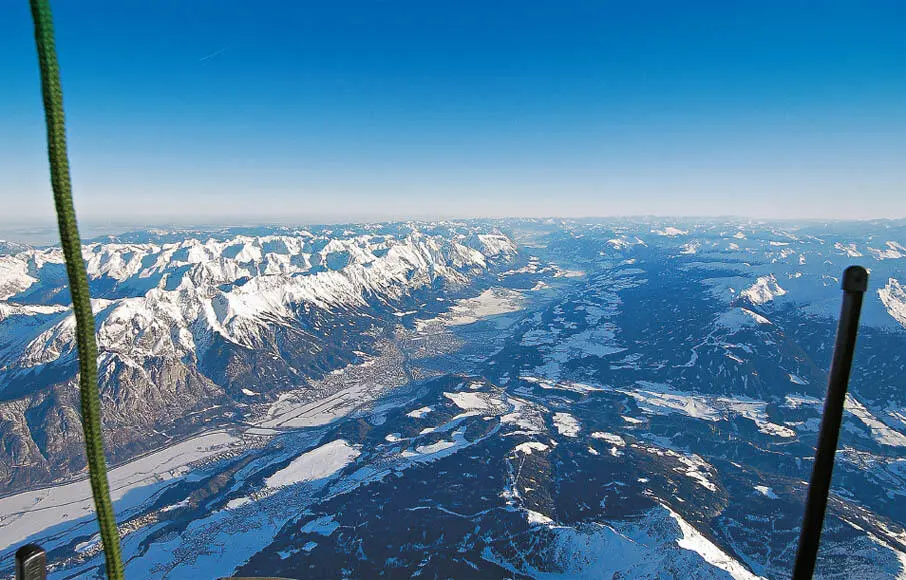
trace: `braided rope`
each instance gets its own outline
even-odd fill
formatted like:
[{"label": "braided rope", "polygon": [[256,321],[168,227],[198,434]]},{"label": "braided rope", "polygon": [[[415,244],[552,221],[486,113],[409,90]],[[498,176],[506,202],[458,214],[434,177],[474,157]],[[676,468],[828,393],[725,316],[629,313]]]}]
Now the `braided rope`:
[{"label": "braided rope", "polygon": [[90,482],[105,554],[107,575],[110,580],[123,580],[123,575],[118,532],[109,493],[104,452],[97,381],[97,348],[95,340],[95,325],[72,196],[66,137],[62,90],[56,53],[52,17],[49,0],[30,0],[41,75],[44,110],[47,128],[48,154],[55,206],[75,317],[80,376],[81,413]]}]

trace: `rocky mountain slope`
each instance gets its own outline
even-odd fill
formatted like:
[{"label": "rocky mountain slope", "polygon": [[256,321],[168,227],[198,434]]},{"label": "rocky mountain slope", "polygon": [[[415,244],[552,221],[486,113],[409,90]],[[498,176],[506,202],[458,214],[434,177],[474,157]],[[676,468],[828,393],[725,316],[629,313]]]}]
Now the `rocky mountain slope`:
[{"label": "rocky mountain slope", "polygon": [[[517,254],[513,242],[495,231],[450,224],[401,224],[356,230],[275,231],[254,235],[233,232],[153,232],[86,244],[84,250],[97,324],[101,397],[110,460],[118,462],[212,424],[228,423],[246,414],[248,406],[272,400],[274,394],[353,361],[371,346],[398,311],[431,307],[466,288],[499,265],[511,262]],[[0,258],[0,489],[7,491],[79,472],[85,464],[79,419],[74,328],[60,249],[12,249]]]}]

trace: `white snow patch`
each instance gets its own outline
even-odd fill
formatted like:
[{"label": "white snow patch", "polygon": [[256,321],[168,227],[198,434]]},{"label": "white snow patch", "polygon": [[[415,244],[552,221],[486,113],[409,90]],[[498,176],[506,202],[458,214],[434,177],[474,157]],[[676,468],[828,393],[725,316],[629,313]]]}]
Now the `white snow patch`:
[{"label": "white snow patch", "polygon": [[334,520],[332,515],[326,515],[310,521],[299,529],[300,532],[305,533],[314,533],[325,536],[330,536],[335,530],[339,528],[339,523]]},{"label": "white snow patch", "polygon": [[414,410],[407,413],[407,416],[413,418],[422,418],[433,410],[431,406],[425,406]]},{"label": "white snow patch", "polygon": [[559,412],[554,414],[553,418],[554,424],[559,433],[567,437],[577,437],[581,428],[577,418],[567,413]]},{"label": "white snow patch", "polygon": [[687,235],[689,231],[682,230],[673,226],[668,226],[664,228],[659,230],[655,229],[650,231],[653,233],[660,236],[673,237],[683,235]]},{"label": "white snow patch", "polygon": [[810,396],[797,393],[792,393],[785,396],[785,406],[795,409],[803,405],[819,406],[823,404],[823,400]]},{"label": "white snow patch", "polygon": [[709,479],[712,472],[716,473],[715,469],[706,461],[698,455],[681,453],[672,449],[641,444],[634,444],[633,447],[643,450],[654,455],[670,457],[676,459],[681,465],[673,468],[673,471],[680,473],[694,480],[703,487],[711,491],[717,491],[717,486]]},{"label": "white snow patch", "polygon": [[434,443],[415,447],[415,453],[423,455],[431,455],[452,448],[458,444],[454,441],[441,440]]},{"label": "white snow patch", "polygon": [[236,509],[253,501],[250,497],[241,497],[232,499],[225,504],[225,509],[230,510]]},{"label": "white snow patch", "polygon": [[273,488],[322,479],[331,476],[356,459],[360,454],[359,450],[352,446],[346,440],[338,439],[307,452],[294,459],[289,465],[266,479],[265,488]]},{"label": "white snow patch", "polygon": [[526,519],[529,524],[536,525],[541,525],[552,524],[553,520],[547,516],[538,512],[526,508]]},{"label": "white snow patch", "polygon": [[899,447],[906,447],[906,436],[895,430],[872,415],[870,411],[850,394],[847,393],[845,403],[845,408],[863,422],[869,429],[874,440],[883,445]]},{"label": "white snow patch", "polygon": [[767,402],[745,398],[715,397],[678,391],[665,384],[646,381],[636,381],[639,389],[615,388],[614,390],[625,394],[635,399],[639,407],[646,413],[659,414],[679,413],[694,418],[711,421],[726,419],[731,415],[738,415],[753,421],[761,432],[786,438],[795,437],[795,432],[786,427],[770,422],[767,415]]},{"label": "white snow patch", "polygon": [[681,254],[688,255],[695,255],[701,244],[697,242],[690,242],[683,245],[681,249]]},{"label": "white snow patch", "polygon": [[548,450],[549,446],[543,443],[539,442],[532,441],[530,442],[525,442],[518,445],[514,448],[514,452],[521,453],[528,455],[532,454],[533,451],[539,451],[539,452]]},{"label": "white snow patch", "polygon": [[756,423],[760,432],[770,435],[786,438],[792,438],[796,436],[796,432],[789,428],[772,422],[762,421],[756,421]]},{"label": "white snow patch", "polygon": [[845,244],[838,242],[834,244],[834,248],[840,251],[844,255],[848,257],[861,257],[864,255],[858,251],[855,243]]},{"label": "white snow patch", "polygon": [[720,314],[716,321],[717,326],[731,330],[736,331],[746,327],[753,327],[759,325],[767,325],[772,323],[768,319],[746,308],[741,307],[737,307]]},{"label": "white snow patch", "polygon": [[176,510],[183,507],[187,507],[190,503],[189,499],[187,498],[183,500],[174,504],[169,505],[164,507],[159,510],[162,512],[167,512]]},{"label": "white snow patch", "polygon": [[565,390],[583,394],[587,394],[593,392],[604,391],[602,387],[566,381],[550,381],[533,376],[521,375],[519,378],[524,381],[537,384],[543,389],[554,390]]},{"label": "white snow patch", "polygon": [[731,398],[720,397],[716,399],[716,405],[723,406],[729,411],[737,414],[754,422],[760,432],[771,435],[786,438],[791,438],[796,436],[796,432],[786,427],[769,421],[767,414],[767,403],[760,401],[741,397],[733,399]]},{"label": "white snow patch", "polygon": [[[499,288],[486,290],[477,297],[458,301],[446,314],[440,316],[439,320],[451,326],[467,325],[492,316],[514,312],[521,310],[524,298],[520,292]],[[417,327],[421,327],[425,321],[420,321]]]},{"label": "white snow patch", "polygon": [[718,412],[710,405],[706,397],[678,392],[671,389],[667,385],[645,381],[637,381],[637,385],[642,388],[635,389],[619,390],[634,398],[642,410],[653,413],[676,412],[695,418],[716,421],[720,419]]},{"label": "white snow patch", "polygon": [[753,488],[760,494],[771,499],[778,499],[778,496],[773,492],[772,488],[767,486],[761,485],[757,485]]},{"label": "white snow patch", "polygon": [[444,396],[452,401],[452,402],[465,411],[496,412],[504,406],[502,401],[485,393],[467,392],[454,393],[444,392]]},{"label": "white snow patch", "polygon": [[615,446],[620,447],[625,447],[626,443],[624,439],[620,436],[615,434],[604,432],[594,432],[591,434],[591,438],[603,440]]},{"label": "white snow patch", "polygon": [[528,435],[543,433],[547,431],[544,417],[542,413],[543,407],[515,397],[509,397],[509,403],[513,405],[513,411],[500,416],[500,422],[506,424],[514,424],[522,429],[521,433]]},{"label": "white snow patch", "polygon": [[893,259],[897,259],[906,257],[906,247],[894,241],[889,241],[885,242],[887,249],[885,250],[879,250],[874,248],[868,247],[868,251],[873,255],[876,260]]},{"label": "white snow patch", "polygon": [[558,336],[548,330],[540,330],[533,334],[527,333],[523,338],[523,344],[530,347],[529,341],[534,340],[537,345],[542,346],[539,350],[543,353],[545,364],[536,369],[537,373],[554,378],[558,378],[561,365],[570,361],[587,357],[596,357],[601,358],[625,351],[625,347],[619,346],[616,342],[616,329],[614,325],[609,323],[595,326],[567,336]]}]

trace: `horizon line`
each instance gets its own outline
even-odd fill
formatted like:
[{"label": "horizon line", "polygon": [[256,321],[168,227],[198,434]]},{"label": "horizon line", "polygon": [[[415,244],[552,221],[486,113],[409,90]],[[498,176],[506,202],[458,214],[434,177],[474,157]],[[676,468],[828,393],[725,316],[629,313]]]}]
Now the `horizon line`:
[{"label": "horizon line", "polygon": [[[557,215],[490,215],[436,214],[427,213],[423,214],[403,214],[396,216],[377,214],[372,215],[338,214],[316,214],[309,216],[265,216],[248,219],[223,216],[187,218],[156,216],[149,218],[79,218],[79,224],[95,227],[100,226],[141,226],[141,230],[157,227],[245,227],[303,225],[307,226],[326,225],[445,221],[560,220],[574,221],[587,220],[665,219],[682,221],[699,220],[739,220],[763,222],[851,222],[896,221],[906,220],[906,214],[893,217],[887,216],[829,217],[825,216],[805,217],[783,217],[729,213],[721,214],[628,213],[622,214],[578,215],[565,214]],[[58,225],[53,215],[47,218],[23,219],[19,220],[0,218],[0,228],[10,228],[49,227]]]},{"label": "horizon line", "polygon": [[[384,219],[310,219],[252,220],[240,222],[232,220],[214,221],[146,221],[80,220],[80,237],[83,242],[93,242],[105,237],[115,237],[137,232],[146,232],[156,229],[169,229],[175,232],[211,231],[250,228],[313,228],[339,226],[358,226],[405,223],[471,222],[544,221],[608,223],[614,221],[661,222],[672,222],[678,225],[685,225],[697,221],[710,222],[721,221],[736,225],[752,224],[767,225],[772,224],[803,225],[871,223],[906,223],[906,217],[840,218],[763,218],[732,214],[720,215],[680,216],[664,214],[628,214],[607,216],[518,216],[496,217],[413,216]],[[52,220],[30,221],[4,221],[0,218],[0,242],[4,242],[36,247],[52,247],[58,243],[56,222]]]}]

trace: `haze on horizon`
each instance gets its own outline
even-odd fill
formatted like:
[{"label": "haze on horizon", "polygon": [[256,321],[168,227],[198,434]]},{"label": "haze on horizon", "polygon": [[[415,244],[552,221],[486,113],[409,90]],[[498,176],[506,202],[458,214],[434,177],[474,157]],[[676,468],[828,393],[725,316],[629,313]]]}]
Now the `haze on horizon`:
[{"label": "haze on horizon", "polygon": [[[90,1],[54,4],[77,210],[84,223],[308,223],[438,217],[514,217],[656,215],[689,216],[738,215],[772,219],[906,218],[906,4],[894,1],[719,3],[630,3],[565,2],[547,6],[529,3],[284,3],[267,0],[254,7],[211,0],[116,4]],[[0,3],[0,70],[5,86],[0,95],[0,199],[4,223],[53,224],[37,66],[27,1]]]}]

